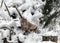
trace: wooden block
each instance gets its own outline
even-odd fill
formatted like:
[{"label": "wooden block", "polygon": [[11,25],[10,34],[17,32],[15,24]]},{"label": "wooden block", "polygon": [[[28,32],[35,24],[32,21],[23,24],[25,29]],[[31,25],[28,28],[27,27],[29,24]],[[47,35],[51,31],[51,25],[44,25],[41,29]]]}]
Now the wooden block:
[{"label": "wooden block", "polygon": [[42,41],[49,41],[49,40],[53,42],[56,42],[57,43],[58,39],[58,36],[42,36]]},{"label": "wooden block", "polygon": [[56,42],[57,43],[58,39],[58,37],[56,36],[52,36],[51,40],[52,42]]},{"label": "wooden block", "polygon": [[43,36],[42,40],[43,39],[42,41],[49,41],[49,36]]}]

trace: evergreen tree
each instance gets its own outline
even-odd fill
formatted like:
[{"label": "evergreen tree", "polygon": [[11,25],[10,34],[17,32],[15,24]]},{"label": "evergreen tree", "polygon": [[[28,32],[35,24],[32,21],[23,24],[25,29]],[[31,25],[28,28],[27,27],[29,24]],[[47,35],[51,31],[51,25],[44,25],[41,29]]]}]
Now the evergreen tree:
[{"label": "evergreen tree", "polygon": [[46,0],[46,3],[43,10],[43,14],[46,15],[47,15],[51,12],[52,8],[53,0]]}]

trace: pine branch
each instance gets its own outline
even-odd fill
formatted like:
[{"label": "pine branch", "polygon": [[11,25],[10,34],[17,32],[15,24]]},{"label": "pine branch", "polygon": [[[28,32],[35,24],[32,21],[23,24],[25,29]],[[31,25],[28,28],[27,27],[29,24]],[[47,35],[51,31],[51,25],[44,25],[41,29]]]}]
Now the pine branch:
[{"label": "pine branch", "polygon": [[60,11],[59,11],[57,12],[56,12],[49,16],[47,20],[46,20],[44,25],[43,28],[44,28],[49,25],[53,18],[55,18],[59,16],[60,16],[60,14],[57,13],[60,13]]}]

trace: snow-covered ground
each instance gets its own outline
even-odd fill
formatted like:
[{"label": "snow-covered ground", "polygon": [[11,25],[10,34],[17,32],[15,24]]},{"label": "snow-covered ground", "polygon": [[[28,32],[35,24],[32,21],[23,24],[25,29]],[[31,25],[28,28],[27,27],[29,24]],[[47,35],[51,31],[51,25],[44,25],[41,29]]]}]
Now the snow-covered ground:
[{"label": "snow-covered ground", "polygon": [[[46,3],[46,1],[38,0],[4,0],[4,2],[3,0],[0,0],[0,43],[4,43],[2,39],[5,38],[7,38],[7,41],[10,43],[18,43],[18,39],[17,41],[18,37],[19,39],[22,43],[55,43],[57,42],[47,41],[42,41],[42,36],[58,36],[58,42],[56,43],[60,43],[60,21],[59,18],[60,20],[59,16],[56,20],[56,24],[53,23],[52,25],[51,23],[49,27],[45,28],[42,28],[44,24],[40,24],[39,22],[40,22],[39,18],[44,16],[42,13],[42,9]],[[21,21],[21,19],[16,9],[12,6],[16,5],[18,10],[22,13],[20,14],[31,23],[37,26],[39,31],[39,33],[36,33],[32,31],[33,32],[31,32],[27,35],[22,34],[26,31],[23,31],[17,27],[21,26],[20,19]],[[13,13],[17,14],[16,15],[16,18],[14,18],[10,17],[8,11],[7,11],[5,6],[4,3],[5,1],[5,3],[7,6],[10,13],[10,14],[14,16]],[[12,29],[14,31],[11,31],[12,32],[11,39],[10,41],[9,39],[10,35],[10,30]],[[51,14],[55,12],[54,8],[53,10],[52,8]],[[50,27],[51,27],[51,30],[52,28],[53,26],[53,30],[52,30],[49,31]],[[3,2],[2,6],[1,7],[1,2],[3,1]],[[33,9],[33,7],[34,7],[34,8]],[[24,12],[24,10],[25,10],[25,11]],[[32,12],[33,12],[33,13],[32,14]]]}]

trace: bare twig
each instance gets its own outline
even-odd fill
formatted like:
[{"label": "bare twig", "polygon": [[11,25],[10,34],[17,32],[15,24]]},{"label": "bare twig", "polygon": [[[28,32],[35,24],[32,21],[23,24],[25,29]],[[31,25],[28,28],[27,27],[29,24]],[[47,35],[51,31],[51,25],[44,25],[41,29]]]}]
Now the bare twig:
[{"label": "bare twig", "polygon": [[21,14],[16,6],[15,7],[21,18],[23,18],[21,15]]},{"label": "bare twig", "polygon": [[5,0],[2,0],[1,5],[2,8],[3,2]]},{"label": "bare twig", "polygon": [[10,13],[7,6],[5,2],[4,3],[4,4],[7,10],[10,17],[11,17]]}]

